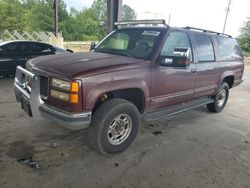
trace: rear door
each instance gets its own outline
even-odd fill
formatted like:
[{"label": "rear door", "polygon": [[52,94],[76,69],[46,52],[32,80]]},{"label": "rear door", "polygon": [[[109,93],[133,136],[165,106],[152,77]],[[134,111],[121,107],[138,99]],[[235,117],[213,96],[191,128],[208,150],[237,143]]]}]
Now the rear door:
[{"label": "rear door", "polygon": [[205,33],[194,32],[192,38],[193,42],[195,46],[195,59],[197,66],[196,72],[195,89],[195,98],[196,98],[204,96],[208,96],[214,93],[217,87],[217,84],[219,80],[220,74],[217,63],[216,62],[213,43],[212,44],[212,40],[209,35],[203,34]]}]

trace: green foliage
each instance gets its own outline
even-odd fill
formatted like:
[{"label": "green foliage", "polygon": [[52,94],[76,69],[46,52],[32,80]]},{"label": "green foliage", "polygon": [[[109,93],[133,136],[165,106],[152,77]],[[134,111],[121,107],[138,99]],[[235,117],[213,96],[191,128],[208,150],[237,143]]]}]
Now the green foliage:
[{"label": "green foliage", "polygon": [[[107,25],[107,0],[94,0],[94,1],[91,8],[93,9],[97,17],[101,22],[104,27],[108,26]],[[128,20],[136,20],[136,14],[134,10],[129,6],[125,4],[123,5],[122,6],[121,20],[123,21]],[[104,29],[105,31],[105,28]]]},{"label": "green foliage", "polygon": [[[2,30],[7,30],[14,31],[12,30],[27,31],[54,31],[54,17],[53,0],[0,0],[0,34]],[[106,4],[107,0],[95,0],[91,8],[86,8],[80,11],[78,11],[72,8],[68,12],[66,5],[63,0],[58,0],[59,4],[59,30],[62,31],[64,39],[67,41],[73,41],[94,40],[98,40],[104,36],[105,32],[103,25],[106,25],[107,15]],[[127,5],[123,5],[122,10],[122,20],[131,20],[136,18],[134,10]]]},{"label": "green foliage", "polygon": [[17,0],[0,0],[0,17],[1,15],[0,24],[0,28],[1,30],[6,29],[11,30],[16,29],[20,30],[23,29],[23,23],[22,16],[24,12],[24,11],[22,8],[22,4]]},{"label": "green foliage", "polygon": [[136,20],[136,14],[134,10],[129,6],[125,4],[122,6],[122,16],[121,18],[123,21],[128,20]]},{"label": "green foliage", "polygon": [[68,27],[64,27],[63,36],[67,36],[66,40],[90,40],[94,41],[98,40],[102,37],[103,33],[102,34],[100,23],[93,10],[93,9],[89,8],[91,9],[84,9],[80,11],[79,12],[74,9],[71,9],[69,19],[64,24]]},{"label": "green foliage", "polygon": [[238,41],[243,51],[250,52],[250,17],[248,17],[246,22],[245,22],[243,26],[240,30],[240,36],[238,37]]}]

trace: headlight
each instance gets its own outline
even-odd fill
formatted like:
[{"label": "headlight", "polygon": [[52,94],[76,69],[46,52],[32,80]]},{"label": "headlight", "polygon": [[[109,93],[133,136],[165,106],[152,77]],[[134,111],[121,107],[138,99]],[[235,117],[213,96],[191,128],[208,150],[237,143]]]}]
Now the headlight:
[{"label": "headlight", "polygon": [[52,85],[53,87],[65,90],[70,91],[71,85],[71,83],[67,81],[62,80],[54,78],[52,80]]},{"label": "headlight", "polygon": [[52,89],[51,92],[51,96],[65,101],[69,101],[69,94],[63,92],[57,91]]},{"label": "headlight", "polygon": [[50,95],[55,98],[72,103],[76,103],[75,104],[79,102],[79,91],[80,93],[79,86],[79,81],[74,82],[70,82],[54,78],[52,78],[52,87],[50,91]]}]

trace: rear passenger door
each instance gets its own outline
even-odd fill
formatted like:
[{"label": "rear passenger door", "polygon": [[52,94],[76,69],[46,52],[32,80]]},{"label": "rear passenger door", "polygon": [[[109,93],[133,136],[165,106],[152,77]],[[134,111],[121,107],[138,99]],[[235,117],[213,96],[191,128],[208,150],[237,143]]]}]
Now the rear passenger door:
[{"label": "rear passenger door", "polygon": [[213,94],[217,87],[217,82],[218,84],[220,74],[218,68],[218,66],[215,60],[215,56],[213,44],[211,39],[210,36],[203,33],[200,33],[196,32],[198,33],[193,33],[193,35],[192,39],[195,46],[195,52],[196,70],[195,91],[195,98],[206,96]]}]

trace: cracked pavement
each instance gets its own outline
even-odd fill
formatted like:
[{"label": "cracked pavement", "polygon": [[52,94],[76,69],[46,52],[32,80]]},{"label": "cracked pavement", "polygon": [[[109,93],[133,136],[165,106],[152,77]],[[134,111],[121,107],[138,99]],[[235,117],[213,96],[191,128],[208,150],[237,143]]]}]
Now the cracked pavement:
[{"label": "cracked pavement", "polygon": [[[86,130],[72,131],[56,125],[50,122],[37,122],[28,117],[20,108],[20,104],[16,103],[12,89],[13,78],[0,79],[0,188],[7,188],[51,188],[79,188],[85,187],[92,188],[121,188],[145,188],[174,187],[178,188],[185,187],[201,187],[240,188],[250,187],[250,106],[250,66],[246,66],[243,84],[231,90],[227,106],[220,114],[209,113],[205,107],[183,113],[169,119],[162,119],[152,123],[142,122],[140,132],[135,141],[126,151],[116,156],[106,157],[95,152],[88,143]],[[35,170],[17,160],[31,155],[33,160],[38,163],[41,168]]]}]

